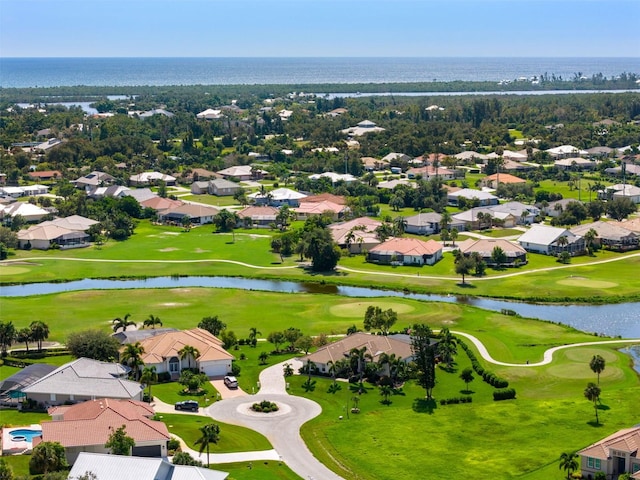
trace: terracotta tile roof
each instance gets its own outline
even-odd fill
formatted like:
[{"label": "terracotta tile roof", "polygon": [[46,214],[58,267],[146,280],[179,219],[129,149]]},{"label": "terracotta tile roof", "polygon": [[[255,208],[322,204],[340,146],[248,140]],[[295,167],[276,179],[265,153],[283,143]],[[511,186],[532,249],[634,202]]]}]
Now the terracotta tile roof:
[{"label": "terracotta tile roof", "polygon": [[481,181],[482,183],[486,184],[493,181],[499,180],[500,183],[507,184],[513,184],[526,183],[526,180],[520,178],[516,176],[506,173],[502,173],[498,174],[493,174],[483,178]]},{"label": "terracotta tile roof", "polygon": [[465,254],[474,252],[478,252],[484,257],[492,256],[491,255],[495,247],[500,247],[508,257],[526,254],[526,250],[519,245],[516,244],[504,239],[481,239],[479,240],[469,242],[468,239],[463,245],[462,243],[458,245],[461,252]]},{"label": "terracotta tile roof", "polygon": [[130,400],[117,400],[104,398],[85,402],[70,406],[55,407],[49,410],[50,415],[63,418],[55,421],[42,422],[43,441],[57,441],[66,447],[93,445],[104,445],[115,428],[125,425],[127,434],[137,442],[163,440],[170,438],[165,424],[148,418],[154,415],[154,410],[149,405],[142,402]]},{"label": "terracotta tile roof", "polygon": [[278,213],[278,209],[274,207],[268,206],[248,206],[238,212],[238,216],[241,218],[261,218],[268,219],[273,218],[274,220]]},{"label": "terracotta tile roof", "polygon": [[387,336],[372,335],[360,332],[348,336],[343,339],[320,348],[315,352],[303,358],[303,361],[310,360],[316,363],[325,364],[330,361],[335,362],[347,358],[351,350],[355,348],[359,349],[365,347],[368,354],[372,356],[374,361],[377,361],[379,356],[383,353],[392,354],[392,353],[405,359],[409,358],[413,355],[410,344]]},{"label": "terracotta tile roof", "polygon": [[151,208],[157,211],[160,210],[165,210],[175,208],[182,206],[184,202],[177,200],[173,200],[168,198],[158,197],[154,197],[140,202],[142,206],[147,208]]},{"label": "terracotta tile roof", "polygon": [[396,237],[388,240],[383,243],[372,248],[369,252],[393,252],[399,254],[405,255],[420,256],[426,254],[431,255],[443,249],[439,242],[432,240],[426,242],[415,238],[400,238]]},{"label": "terracotta tile roof", "polygon": [[151,364],[158,363],[169,357],[177,357],[179,352],[184,346],[188,345],[197,349],[200,355],[196,360],[205,361],[233,359],[233,356],[224,349],[220,340],[204,329],[196,328],[195,329],[175,332],[170,332],[145,339],[140,342],[144,348],[145,352],[142,359],[145,364]]},{"label": "terracotta tile roof", "polygon": [[323,194],[314,195],[306,197],[300,200],[300,204],[307,203],[317,203],[326,201],[331,202],[335,204],[342,205],[346,205],[346,199],[344,196],[336,195],[329,193],[321,193]]},{"label": "terracotta tile roof", "polygon": [[63,176],[61,172],[57,170],[53,170],[49,171],[37,171],[29,172],[29,177],[34,178],[46,179],[55,177],[62,178],[62,175]]},{"label": "terracotta tile roof", "polygon": [[611,456],[608,450],[613,449],[630,452],[632,457],[638,458],[638,452],[640,448],[640,426],[630,428],[621,430],[593,444],[578,452],[579,455],[606,460]]},{"label": "terracotta tile roof", "polygon": [[320,201],[322,202],[301,203],[299,207],[293,208],[294,211],[299,214],[321,214],[327,211],[337,214],[342,213],[345,209],[344,205],[334,203],[330,201]]}]

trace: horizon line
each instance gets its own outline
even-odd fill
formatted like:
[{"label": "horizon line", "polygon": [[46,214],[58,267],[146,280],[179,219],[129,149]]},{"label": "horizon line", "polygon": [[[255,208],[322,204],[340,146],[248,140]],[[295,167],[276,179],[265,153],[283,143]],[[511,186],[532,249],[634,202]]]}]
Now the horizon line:
[{"label": "horizon line", "polygon": [[453,55],[445,56],[385,56],[363,55],[322,55],[300,56],[245,56],[241,55],[235,56],[148,56],[141,55],[131,56],[10,56],[0,56],[0,60],[13,59],[143,59],[234,59],[238,58],[249,59],[350,59],[358,58],[379,59],[493,59],[513,59],[517,58],[538,59],[574,59],[578,58],[591,59],[636,59],[640,60],[640,56],[587,56],[583,55],[569,56],[549,56],[527,55],[516,56],[512,55],[492,55],[470,56]]}]

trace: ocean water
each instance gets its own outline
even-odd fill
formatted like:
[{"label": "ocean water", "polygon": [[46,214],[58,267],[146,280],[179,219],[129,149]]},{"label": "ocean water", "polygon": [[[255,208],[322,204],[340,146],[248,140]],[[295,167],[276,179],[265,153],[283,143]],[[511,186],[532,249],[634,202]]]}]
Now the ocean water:
[{"label": "ocean water", "polygon": [[0,87],[42,87],[86,85],[90,86],[181,85],[288,84],[316,84],[329,83],[342,84],[365,83],[449,81],[497,81],[536,76],[546,73],[570,79],[579,74],[589,77],[600,72],[608,78],[625,72],[640,74],[640,57],[627,58],[341,58],[0,58]]}]

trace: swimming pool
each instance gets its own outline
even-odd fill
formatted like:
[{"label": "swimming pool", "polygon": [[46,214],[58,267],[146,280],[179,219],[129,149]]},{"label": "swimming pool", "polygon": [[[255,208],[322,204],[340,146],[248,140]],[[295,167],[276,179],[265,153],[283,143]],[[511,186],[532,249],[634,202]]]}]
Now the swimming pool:
[{"label": "swimming pool", "polygon": [[42,430],[30,429],[17,429],[9,432],[9,434],[12,440],[17,442],[22,441],[26,441],[31,443],[34,437],[42,436]]}]

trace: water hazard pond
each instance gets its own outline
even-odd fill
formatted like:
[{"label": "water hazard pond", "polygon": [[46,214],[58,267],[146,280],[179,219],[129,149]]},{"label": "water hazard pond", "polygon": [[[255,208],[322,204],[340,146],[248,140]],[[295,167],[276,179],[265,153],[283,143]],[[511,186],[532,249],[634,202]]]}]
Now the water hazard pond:
[{"label": "water hazard pond", "polygon": [[342,286],[274,280],[263,280],[228,277],[157,277],[140,280],[118,280],[88,279],[63,283],[39,283],[0,287],[0,297],[16,297],[95,289],[141,289],[195,287],[241,289],[288,293],[304,293],[333,294],[351,297],[373,298],[378,297],[400,297],[418,300],[465,304],[495,311],[510,309],[525,317],[535,318],[565,324],[587,332],[602,333],[611,336],[620,336],[628,338],[640,338],[640,302],[604,305],[541,305],[462,296],[451,296],[409,293],[360,287]]}]

